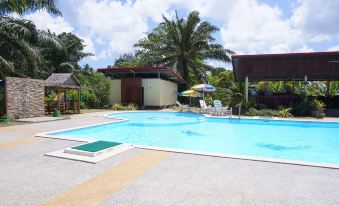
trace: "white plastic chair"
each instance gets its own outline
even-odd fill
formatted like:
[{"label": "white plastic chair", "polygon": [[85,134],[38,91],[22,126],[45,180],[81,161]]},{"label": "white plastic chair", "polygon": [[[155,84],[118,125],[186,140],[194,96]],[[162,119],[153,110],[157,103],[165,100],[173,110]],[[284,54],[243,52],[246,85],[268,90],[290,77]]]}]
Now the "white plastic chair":
[{"label": "white plastic chair", "polygon": [[180,112],[183,112],[185,110],[189,112],[190,112],[190,109],[188,105],[183,105],[178,101],[176,101],[176,103],[180,108]]},{"label": "white plastic chair", "polygon": [[214,105],[212,115],[223,115],[225,111],[222,107],[222,104],[220,100],[214,100],[213,103],[213,107]]},{"label": "white plastic chair", "polygon": [[203,100],[199,100],[200,106],[200,113],[207,113],[207,115],[210,111],[211,107],[206,105],[206,102]]},{"label": "white plastic chair", "polygon": [[214,100],[213,103],[214,106],[213,115],[225,115],[231,117],[232,117],[232,108],[228,109],[228,106],[227,106],[223,108],[222,105],[221,101],[219,100]]}]

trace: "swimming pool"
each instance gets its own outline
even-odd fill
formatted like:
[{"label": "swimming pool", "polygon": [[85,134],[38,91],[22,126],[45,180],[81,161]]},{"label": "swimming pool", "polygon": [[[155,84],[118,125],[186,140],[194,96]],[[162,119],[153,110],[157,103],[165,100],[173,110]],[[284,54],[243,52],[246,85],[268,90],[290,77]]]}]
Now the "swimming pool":
[{"label": "swimming pool", "polygon": [[155,147],[170,148],[181,150],[193,151],[200,153],[211,153],[226,154],[264,158],[270,158],[311,162],[320,163],[339,164],[339,123],[290,121],[278,120],[269,121],[265,120],[258,120],[218,118],[207,118],[200,114],[168,112],[128,112],[111,114],[107,116],[111,118],[128,119],[127,121],[93,126],[65,131],[50,133],[48,135],[58,137],[78,138],[93,140],[103,140],[110,141]]}]

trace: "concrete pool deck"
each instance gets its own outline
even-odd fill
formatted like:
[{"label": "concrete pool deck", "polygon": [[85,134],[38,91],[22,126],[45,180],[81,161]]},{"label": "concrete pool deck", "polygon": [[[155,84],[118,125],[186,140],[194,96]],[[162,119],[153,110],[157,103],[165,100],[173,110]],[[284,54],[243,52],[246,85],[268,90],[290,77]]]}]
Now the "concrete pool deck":
[{"label": "concrete pool deck", "polygon": [[140,149],[133,149],[117,155],[95,165],[86,163],[44,156],[44,153],[76,145],[80,142],[33,137],[34,134],[44,132],[82,126],[90,124],[110,122],[113,120],[101,117],[103,113],[90,113],[73,116],[67,120],[30,124],[0,128],[0,195],[1,205],[165,205],[339,205],[339,169],[330,169],[265,162],[232,159]]}]

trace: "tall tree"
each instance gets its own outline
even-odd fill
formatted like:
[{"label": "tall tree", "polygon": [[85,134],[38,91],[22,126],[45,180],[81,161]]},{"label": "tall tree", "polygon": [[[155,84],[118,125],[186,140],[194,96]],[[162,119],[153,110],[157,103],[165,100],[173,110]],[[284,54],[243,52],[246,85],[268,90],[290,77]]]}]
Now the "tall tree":
[{"label": "tall tree", "polygon": [[136,66],[140,65],[140,59],[138,58],[133,54],[124,54],[122,55],[117,59],[116,60],[114,63],[113,67],[125,67]]},{"label": "tall tree", "polygon": [[57,15],[61,15],[61,13],[55,5],[55,0],[0,0],[0,16],[3,16],[14,12],[19,14],[21,15],[26,12],[29,11],[34,11],[44,9],[48,10],[47,11]]},{"label": "tall tree", "polygon": [[72,33],[65,33],[65,32],[58,35],[57,37],[59,41],[63,46],[63,50],[56,49],[52,47],[44,49],[45,57],[48,61],[45,65],[54,72],[59,73],[64,72],[73,72],[80,69],[78,62],[85,57],[94,55],[90,53],[83,52],[84,48],[85,48],[84,41]]},{"label": "tall tree", "polygon": [[38,30],[32,22],[28,20],[21,19],[17,19],[10,17],[2,16],[0,19],[0,66],[2,69],[0,75],[5,76],[3,75],[10,74],[20,76],[38,77],[40,72],[39,67],[44,64],[43,55],[42,57],[41,48],[46,47],[52,48],[56,50],[61,50],[62,46],[59,42],[56,37],[46,32]]},{"label": "tall tree", "polygon": [[228,55],[235,53],[229,49],[224,49],[222,45],[215,43],[215,39],[212,35],[219,29],[206,21],[201,22],[198,11],[192,11],[186,19],[180,18],[176,15],[175,19],[171,20],[163,16],[164,22],[160,23],[152,32],[148,34],[146,38],[142,39],[135,45],[137,48],[137,55],[141,60],[141,64],[152,65],[165,65],[176,68],[179,73],[181,74],[188,84],[192,83],[190,79],[190,73],[192,73],[201,80],[207,82],[207,71],[211,71],[215,68],[208,64],[206,60],[219,60],[225,62],[230,62],[231,60]]}]

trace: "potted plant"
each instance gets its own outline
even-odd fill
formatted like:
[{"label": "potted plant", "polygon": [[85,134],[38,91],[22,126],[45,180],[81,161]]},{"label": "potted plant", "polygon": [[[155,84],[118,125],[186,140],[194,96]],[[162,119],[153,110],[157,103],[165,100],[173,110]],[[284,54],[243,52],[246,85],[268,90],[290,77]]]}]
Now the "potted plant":
[{"label": "potted plant", "polygon": [[9,123],[10,119],[8,117],[4,116],[0,118],[0,123]]},{"label": "potted plant", "polygon": [[311,104],[311,108],[312,108],[311,112],[312,116],[316,117],[317,118],[323,118],[325,115],[323,111],[324,111],[325,105],[322,101],[315,99],[314,99]]},{"label": "potted plant", "polygon": [[53,111],[53,116],[56,117],[60,117],[61,115],[60,111],[56,110]]}]

